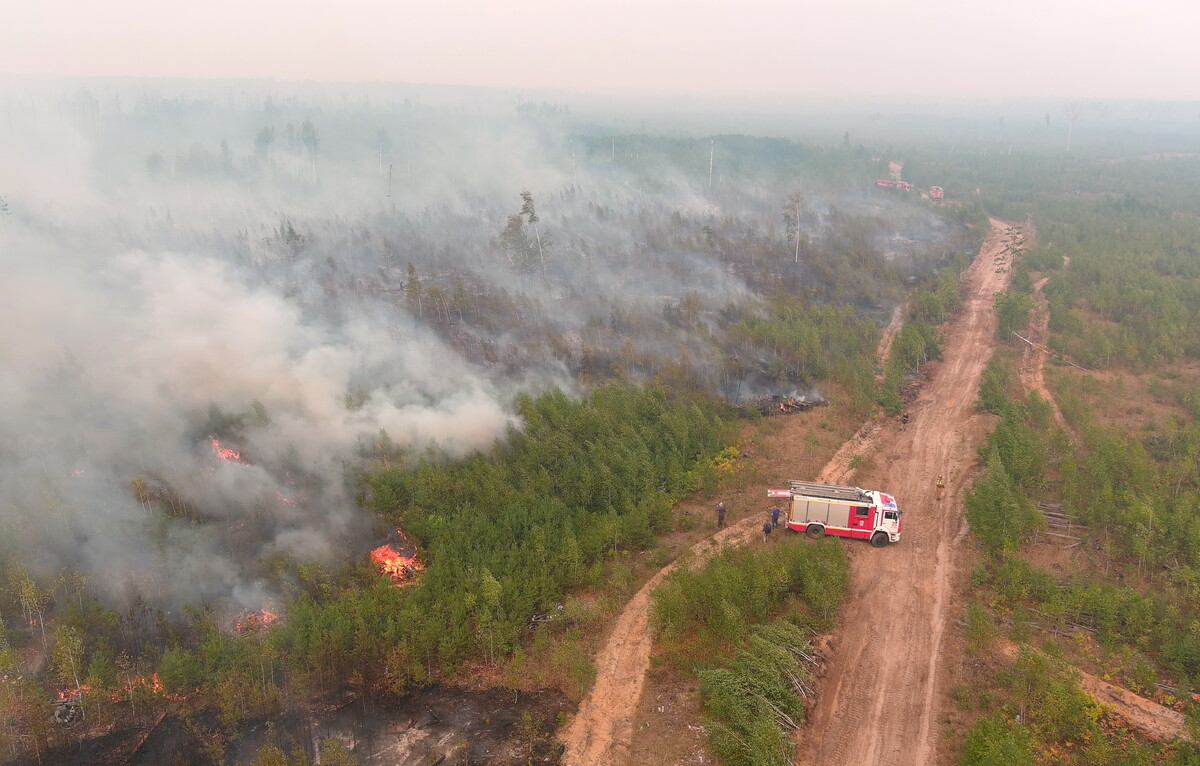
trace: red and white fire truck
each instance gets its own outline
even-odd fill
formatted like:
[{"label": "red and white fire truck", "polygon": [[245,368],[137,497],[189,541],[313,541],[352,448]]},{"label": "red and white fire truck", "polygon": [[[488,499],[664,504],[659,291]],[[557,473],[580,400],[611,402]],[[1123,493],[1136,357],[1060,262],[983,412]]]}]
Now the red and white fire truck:
[{"label": "red and white fire truck", "polygon": [[786,524],[789,529],[806,532],[810,537],[819,537],[827,534],[869,540],[874,547],[882,547],[901,540],[901,514],[893,495],[881,491],[795,480],[791,480],[789,490],[768,490],[768,497],[790,498],[790,506],[786,511]]}]

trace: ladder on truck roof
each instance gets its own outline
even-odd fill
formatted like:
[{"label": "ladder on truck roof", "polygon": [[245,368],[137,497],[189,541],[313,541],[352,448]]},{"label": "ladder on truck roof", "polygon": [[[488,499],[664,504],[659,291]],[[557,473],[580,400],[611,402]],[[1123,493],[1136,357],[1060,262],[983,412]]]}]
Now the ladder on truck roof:
[{"label": "ladder on truck roof", "polygon": [[800,495],[845,501],[858,504],[870,504],[871,500],[863,489],[856,487],[834,485],[797,480],[791,480],[789,484],[793,495]]}]

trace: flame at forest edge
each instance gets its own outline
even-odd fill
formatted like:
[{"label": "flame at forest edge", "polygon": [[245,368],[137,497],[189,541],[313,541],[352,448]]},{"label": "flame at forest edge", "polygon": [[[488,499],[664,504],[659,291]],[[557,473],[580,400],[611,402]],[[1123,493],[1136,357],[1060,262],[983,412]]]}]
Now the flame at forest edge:
[{"label": "flame at forest edge", "polygon": [[385,544],[371,551],[371,558],[380,568],[382,572],[388,575],[398,586],[410,583],[416,572],[422,570],[423,566],[416,557],[407,557],[398,552],[389,544]]},{"label": "flame at forest edge", "polygon": [[265,608],[258,611],[252,611],[244,614],[238,618],[235,624],[235,628],[238,633],[243,633],[265,629],[278,620],[279,615]]},{"label": "flame at forest edge", "polygon": [[[109,695],[113,701],[117,701],[139,689],[144,690],[152,695],[176,701],[185,700],[186,696],[167,693],[156,671],[151,676],[149,680],[142,676],[138,676],[123,683],[120,688],[112,689]],[[79,700],[83,695],[92,692],[92,687],[86,683],[74,688],[61,689],[56,696],[59,701]]]}]

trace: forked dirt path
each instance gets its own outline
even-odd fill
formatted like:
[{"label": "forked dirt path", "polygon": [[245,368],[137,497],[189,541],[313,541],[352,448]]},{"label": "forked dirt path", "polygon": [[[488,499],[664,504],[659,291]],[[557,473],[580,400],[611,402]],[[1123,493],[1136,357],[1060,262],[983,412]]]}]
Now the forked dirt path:
[{"label": "forked dirt path", "polygon": [[[797,739],[797,762],[815,765],[934,764],[938,750],[940,686],[947,663],[943,656],[943,640],[955,617],[951,608],[965,525],[962,513],[963,489],[988,420],[974,411],[978,382],[991,353],[995,330],[994,295],[1008,284],[1010,270],[1001,266],[1001,254],[1022,236],[1020,227],[993,219],[979,256],[964,274],[962,306],[944,327],[946,352],[910,410],[914,417],[904,432],[892,421],[871,423],[840,451],[821,474],[824,481],[845,481],[846,467],[854,453],[869,457],[875,467],[854,473],[853,483],[894,493],[904,513],[902,542],[880,550],[851,545],[851,583],[828,655],[828,669],[817,689],[817,702]],[[947,491],[944,501],[934,500],[937,475],[945,475]]]},{"label": "forked dirt path", "polygon": [[[1048,391],[1044,376],[1044,367],[1050,355],[1049,344],[1049,311],[1048,302],[1043,289],[1050,277],[1043,277],[1034,284],[1034,308],[1031,314],[1028,339],[1032,344],[1027,346],[1020,365],[1020,378],[1025,391],[1035,391],[1050,404],[1055,421],[1062,427],[1068,427],[1054,397]],[[1064,258],[1064,268],[1070,265],[1070,258]]]},{"label": "forked dirt path", "polygon": [[[905,432],[892,420],[872,419],[841,447],[820,473],[819,480],[885,489],[896,494],[905,513],[903,542],[880,550],[848,541],[852,578],[836,630],[825,650],[828,663],[806,726],[798,732],[795,763],[812,766],[937,763],[939,706],[947,668],[952,666],[943,642],[954,624],[959,598],[954,589],[962,568],[962,544],[966,530],[961,503],[976,449],[989,428],[989,418],[974,413],[978,381],[990,356],[995,329],[994,296],[1007,285],[1012,263],[1003,255],[1017,248],[1033,228],[994,220],[978,257],[964,275],[963,306],[943,328],[947,342],[944,357],[910,409],[914,416]],[[633,722],[649,665],[651,592],[679,562],[664,567],[627,603],[596,663],[597,681],[562,736],[565,766],[628,765]],[[1149,737],[1167,740],[1183,733],[1182,715],[1081,671],[1080,684],[1101,703],[1117,711]],[[1053,403],[1041,376],[1048,330],[1042,279],[1037,286],[1031,348],[1022,363],[1022,381]],[[694,546],[686,558],[692,566],[705,561],[725,545],[746,543],[757,537],[760,515],[754,513]],[[947,479],[945,500],[935,501],[934,484],[939,473]],[[884,355],[899,325],[893,321],[880,344]],[[787,462],[788,446],[782,443],[771,472]],[[863,457],[868,467],[852,471],[848,466],[855,455]],[[799,433],[786,433],[785,442],[799,442]]]},{"label": "forked dirt path", "polygon": [[[871,421],[842,447],[820,475],[824,481],[843,479],[852,455],[874,453],[881,466],[855,482],[895,492],[905,513],[903,542],[881,550],[851,543],[852,579],[839,630],[811,723],[798,740],[814,743],[800,752],[812,764],[930,763],[936,750],[935,709],[940,647],[946,626],[955,563],[952,553],[961,524],[961,489],[973,458],[974,441],[984,430],[984,422],[972,412],[978,380],[989,355],[995,327],[992,296],[1007,284],[1008,269],[998,269],[994,259],[1020,235],[1020,228],[995,220],[976,261],[965,274],[963,307],[945,328],[948,342],[944,359],[922,396],[909,429],[901,433],[894,421]],[[634,716],[648,669],[651,644],[649,621],[652,591],[677,564],[670,564],[650,579],[625,607],[596,663],[597,679],[563,736],[565,766],[606,766],[626,763]],[[725,544],[745,543],[756,536],[761,519],[753,514],[693,547],[691,562],[704,561]],[[938,472],[945,472],[950,490],[945,502],[933,502],[933,484]]]}]

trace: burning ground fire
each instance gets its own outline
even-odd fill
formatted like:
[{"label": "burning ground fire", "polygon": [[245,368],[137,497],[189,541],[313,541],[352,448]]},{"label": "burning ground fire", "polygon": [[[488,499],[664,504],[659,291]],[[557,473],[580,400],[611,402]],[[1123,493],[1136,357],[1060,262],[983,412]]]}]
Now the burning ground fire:
[{"label": "burning ground fire", "polygon": [[268,627],[279,619],[278,614],[264,608],[257,611],[252,611],[244,613],[238,617],[235,623],[235,628],[238,633],[257,632]]},{"label": "burning ground fire", "polygon": [[[144,690],[155,696],[162,697],[177,701],[184,700],[184,696],[167,693],[157,673],[153,673],[149,679],[142,676],[135,677],[124,683],[118,688],[111,691],[110,696],[113,701],[118,701],[126,697],[131,693],[137,690]],[[57,702],[77,701],[93,690],[89,684],[82,684],[77,687],[62,689],[57,694]]]},{"label": "burning ground fire", "polygon": [[230,462],[242,462],[240,452],[222,446],[219,440],[214,436],[210,436],[213,454],[220,460]]},{"label": "burning ground fire", "polygon": [[377,564],[382,572],[390,577],[398,587],[408,584],[413,581],[417,572],[423,569],[421,562],[414,556],[410,557],[403,555],[389,544],[385,544],[373,550],[370,555],[373,562]]}]

